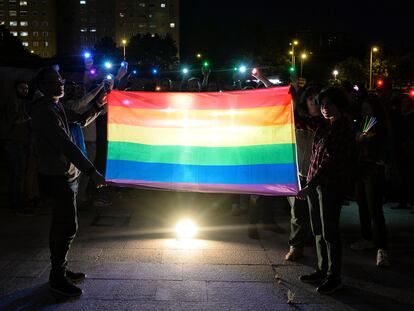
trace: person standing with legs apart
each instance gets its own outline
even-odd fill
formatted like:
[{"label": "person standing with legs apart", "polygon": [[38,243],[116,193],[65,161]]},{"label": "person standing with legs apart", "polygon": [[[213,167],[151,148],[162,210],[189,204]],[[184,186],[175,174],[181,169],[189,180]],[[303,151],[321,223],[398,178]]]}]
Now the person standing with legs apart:
[{"label": "person standing with legs apart", "polygon": [[49,278],[49,284],[52,291],[59,294],[70,297],[75,297],[82,294],[82,290],[71,282],[79,281],[85,279],[85,274],[72,272],[67,267],[67,255],[78,228],[77,218],[76,197],[78,183],[79,171],[89,175],[98,187],[106,184],[102,176],[74,143],[69,128],[67,113],[60,101],[64,93],[64,81],[56,69],[51,66],[40,70],[36,78],[39,89],[43,95],[34,103],[31,111],[32,123],[32,128],[38,154],[39,163],[39,179],[41,189],[49,194],[53,198],[52,217],[49,238],[49,244],[51,256],[51,270]]},{"label": "person standing with legs apart", "polygon": [[384,152],[384,143],[386,135],[386,128],[383,108],[379,100],[370,99],[362,103],[361,114],[360,130],[356,135],[356,141],[358,160],[357,176],[355,189],[356,199],[358,203],[361,227],[362,239],[351,244],[351,249],[357,251],[368,249],[377,248],[377,253],[376,262],[377,266],[389,266],[388,256],[386,250],[386,227],[383,209],[383,193],[385,181],[385,165],[383,157]]},{"label": "person standing with legs apart", "polygon": [[302,199],[308,199],[312,231],[315,237],[318,264],[315,273],[300,276],[300,280],[306,283],[314,283],[323,282],[316,290],[322,294],[331,294],[342,287],[341,276],[342,254],[339,226],[340,214],[344,192],[350,179],[351,156],[354,137],[350,121],[344,113],[348,105],[346,95],[338,88],[327,88],[318,95],[318,101],[324,121],[319,123],[308,122],[308,126],[316,131],[313,144],[309,170],[307,177],[307,185],[298,193],[297,198]]}]

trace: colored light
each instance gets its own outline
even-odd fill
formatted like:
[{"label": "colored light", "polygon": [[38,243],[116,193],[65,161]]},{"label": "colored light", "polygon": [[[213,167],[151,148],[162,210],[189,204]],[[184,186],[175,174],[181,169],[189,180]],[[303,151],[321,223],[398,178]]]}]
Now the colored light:
[{"label": "colored light", "polygon": [[126,62],[124,61],[122,62],[121,63],[121,67],[125,67],[126,66]]},{"label": "colored light", "polygon": [[380,87],[382,87],[384,83],[384,81],[382,80],[378,80],[377,82],[377,86]]},{"label": "colored light", "polygon": [[126,39],[123,39],[122,42],[123,46],[124,45],[127,43]]},{"label": "colored light", "polygon": [[195,223],[188,219],[184,219],[177,224],[175,229],[176,229],[177,238],[182,239],[189,239],[193,238],[196,235],[197,231],[197,227]]},{"label": "colored light", "polygon": [[154,69],[153,67],[152,72],[154,75],[158,73],[158,71],[155,67]]},{"label": "colored light", "polygon": [[161,87],[160,86],[156,86],[156,90],[155,88],[156,91],[161,91]]},{"label": "colored light", "polygon": [[203,64],[204,67],[208,67],[209,66],[209,62],[207,61],[206,60]]},{"label": "colored light", "polygon": [[135,76],[137,74],[137,70],[133,70],[132,72]]},{"label": "colored light", "polygon": [[307,58],[307,54],[305,53],[304,52],[301,56],[302,59],[306,59]]},{"label": "colored light", "polygon": [[107,80],[111,80],[112,79],[112,75],[110,74],[109,73],[106,77]]},{"label": "colored light", "polygon": [[91,57],[91,53],[89,52],[84,52],[83,56],[85,56],[83,57],[87,59]]},{"label": "colored light", "polygon": [[95,75],[96,73],[96,69],[95,68],[91,68],[89,72],[91,76],[92,75]]},{"label": "colored light", "polygon": [[252,71],[253,76],[254,75],[257,74],[258,71],[257,68],[253,68]]},{"label": "colored light", "polygon": [[295,72],[295,66],[294,68],[293,66],[289,68],[290,73],[291,72]]},{"label": "colored light", "polygon": [[240,73],[245,73],[247,69],[246,66],[240,66],[239,69]]},{"label": "colored light", "polygon": [[378,48],[377,47],[373,47],[372,50],[374,52],[378,52]]},{"label": "colored light", "polygon": [[108,61],[104,63],[105,68],[108,69],[112,68],[112,63],[111,63]]},{"label": "colored light", "polygon": [[240,69],[238,67],[234,67],[233,69],[234,71],[238,71]]},{"label": "colored light", "polygon": [[411,90],[410,92],[410,96],[414,96],[414,90]]},{"label": "colored light", "polygon": [[182,70],[183,74],[188,74],[189,71],[188,68],[185,68]]}]

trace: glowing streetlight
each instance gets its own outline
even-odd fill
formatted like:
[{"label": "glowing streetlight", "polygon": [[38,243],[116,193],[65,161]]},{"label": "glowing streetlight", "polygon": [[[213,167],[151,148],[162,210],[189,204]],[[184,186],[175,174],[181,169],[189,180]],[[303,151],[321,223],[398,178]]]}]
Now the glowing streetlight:
[{"label": "glowing streetlight", "polygon": [[202,58],[202,54],[201,53],[197,53],[196,56],[199,60],[200,59]]},{"label": "glowing streetlight", "polygon": [[370,60],[369,77],[369,90],[372,90],[372,73],[373,57],[373,53],[377,53],[378,51],[378,47],[372,47],[370,50]]},{"label": "glowing streetlight", "polygon": [[239,67],[239,72],[241,73],[245,73],[247,69],[246,66],[243,65]]},{"label": "glowing streetlight", "polygon": [[104,67],[107,69],[111,69],[112,67],[112,63],[108,61],[107,60],[104,64]]},{"label": "glowing streetlight", "polygon": [[338,70],[335,70],[333,71],[334,79],[337,80],[337,75],[339,74]]},{"label": "glowing streetlight", "polygon": [[306,58],[307,60],[307,55],[306,53],[302,53],[301,55],[301,59],[299,60],[301,60],[300,64],[301,66],[300,73],[300,77],[302,77],[303,69],[303,63]]},{"label": "glowing streetlight", "polygon": [[121,40],[123,47],[123,58],[125,61],[126,57],[126,47],[127,41],[126,39],[122,39],[122,42]]},{"label": "glowing streetlight", "polygon": [[295,45],[296,47],[299,43],[299,41],[297,40],[293,40],[293,42],[290,42],[291,47],[292,47],[290,52],[289,53],[291,56],[292,54],[292,66],[295,67]]},{"label": "glowing streetlight", "polygon": [[182,73],[185,75],[189,73],[189,69],[187,68],[183,68]]}]

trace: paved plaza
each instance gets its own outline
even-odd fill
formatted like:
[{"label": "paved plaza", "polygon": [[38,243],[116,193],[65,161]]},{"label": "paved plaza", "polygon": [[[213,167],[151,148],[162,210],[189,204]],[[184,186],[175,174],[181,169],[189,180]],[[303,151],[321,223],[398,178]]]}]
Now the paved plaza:
[{"label": "paved plaza", "polygon": [[[231,215],[231,199],[224,195],[202,195],[195,198],[192,205],[201,205],[185,211],[180,210],[178,196],[172,193],[157,191],[125,190],[112,192],[113,206],[108,208],[89,207],[79,211],[79,231],[69,255],[71,269],[86,272],[88,277],[81,285],[85,293],[78,299],[65,301],[50,294],[47,281],[49,272],[48,229],[51,211],[47,207],[39,208],[35,217],[18,217],[6,208],[0,208],[0,310],[257,310],[414,310],[414,215],[407,210],[391,210],[387,203],[385,210],[389,236],[389,252],[392,266],[388,268],[376,268],[374,251],[353,252],[349,248],[350,243],[359,237],[358,213],[355,203],[344,206],[341,219],[344,247],[343,279],[345,288],[332,296],[323,296],[316,293],[314,286],[301,283],[298,279],[299,275],[312,271],[314,262],[314,247],[306,247],[306,256],[298,263],[286,262],[283,258],[288,248],[289,215],[287,204],[280,203],[276,208],[276,219],[288,231],[284,235],[260,230],[261,240],[252,240],[247,237],[247,215],[236,217]],[[170,230],[177,218],[190,211],[201,227],[201,231],[196,239],[188,242],[177,241]],[[222,209],[211,209],[212,201],[221,202]]]}]

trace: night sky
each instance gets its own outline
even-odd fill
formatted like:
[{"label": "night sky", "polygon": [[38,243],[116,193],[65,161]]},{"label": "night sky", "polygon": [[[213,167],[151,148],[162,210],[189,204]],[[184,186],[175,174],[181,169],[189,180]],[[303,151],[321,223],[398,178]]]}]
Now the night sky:
[{"label": "night sky", "polygon": [[[396,48],[401,46],[410,47],[414,46],[413,37],[413,9],[409,6],[410,1],[373,1],[369,0],[349,1],[332,1],[329,6],[320,1],[271,1],[199,0],[181,0],[181,51],[184,58],[188,57],[198,51],[202,51],[207,54],[220,55],[225,59],[225,54],[231,54],[232,50],[249,46],[249,42],[254,40],[256,34],[266,32],[275,33],[274,38],[284,45],[288,44],[287,40],[302,31],[315,32],[338,32],[350,34],[355,40],[356,48],[360,47],[360,43],[365,43],[367,47],[374,44]],[[254,44],[266,44],[266,42],[258,42]],[[217,50],[222,50],[220,54]]]}]

